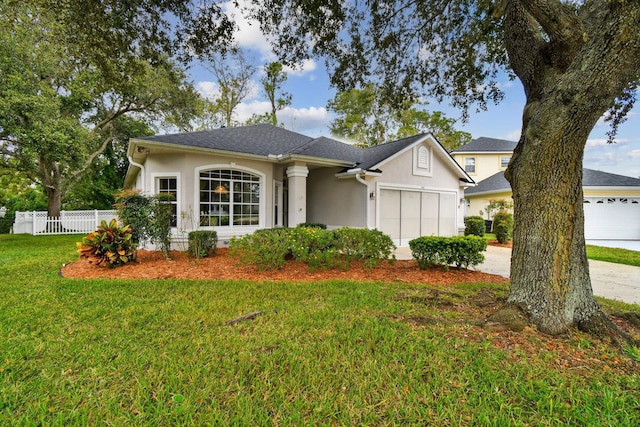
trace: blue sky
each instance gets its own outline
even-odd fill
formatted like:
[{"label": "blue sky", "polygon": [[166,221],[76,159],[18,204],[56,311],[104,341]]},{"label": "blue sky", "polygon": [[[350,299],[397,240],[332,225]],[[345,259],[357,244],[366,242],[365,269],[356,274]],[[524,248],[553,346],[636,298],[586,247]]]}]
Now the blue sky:
[{"label": "blue sky", "polygon": [[[322,64],[312,60],[307,62],[298,70],[289,70],[288,77],[284,90],[292,95],[292,105],[279,113],[278,119],[287,129],[311,136],[330,136],[329,127],[332,117],[326,109],[327,101],[334,97],[336,91],[330,87],[328,75]],[[590,135],[585,152],[584,167],[634,177],[640,177],[640,105],[636,105],[619,131],[616,144],[606,144],[606,133],[610,126],[601,119]],[[524,106],[524,96],[522,88],[518,80],[510,81],[506,78],[500,84],[506,95],[499,105],[489,105],[488,110],[476,113],[472,112],[467,123],[458,122],[458,129],[469,132],[473,138],[490,137],[517,141],[520,135],[522,110]],[[242,19],[229,2],[228,13],[233,13],[240,29],[237,35],[238,45],[246,51],[259,70],[254,77],[255,81],[251,93],[237,109],[236,120],[245,121],[254,113],[262,114],[269,111],[270,107],[259,86],[261,66],[275,59],[266,40],[259,31],[256,25]],[[215,78],[205,68],[196,64],[190,70],[190,74],[196,87],[203,95],[213,97],[216,92]],[[446,113],[447,117],[458,119],[461,113],[447,104],[430,103],[425,107],[431,111],[441,111]]]}]

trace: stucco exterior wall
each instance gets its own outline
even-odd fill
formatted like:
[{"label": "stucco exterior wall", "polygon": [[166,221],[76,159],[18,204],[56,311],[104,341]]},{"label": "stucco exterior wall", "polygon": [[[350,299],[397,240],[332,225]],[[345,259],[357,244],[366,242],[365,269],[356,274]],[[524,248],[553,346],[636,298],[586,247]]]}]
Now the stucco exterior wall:
[{"label": "stucco exterior wall", "polygon": [[482,216],[486,220],[491,220],[487,211],[487,207],[491,201],[496,200],[505,200],[509,202],[513,203],[512,195],[511,192],[503,192],[485,196],[469,197],[468,195],[466,198],[469,203],[466,210],[466,216]]},{"label": "stucco exterior wall", "polygon": [[361,228],[366,227],[365,218],[365,200],[369,205],[367,189],[353,177],[339,179],[334,175],[339,172],[340,168],[325,168],[321,169],[314,169],[310,171],[307,183],[307,222],[326,224],[330,228],[345,226]]},{"label": "stucco exterior wall", "polygon": [[[231,236],[240,236],[251,232],[258,228],[272,227],[273,223],[273,179],[282,180],[282,168],[271,163],[247,159],[229,157],[216,155],[212,156],[200,153],[159,153],[149,157],[144,166],[144,188],[147,193],[154,194],[158,192],[156,180],[161,177],[177,177],[178,191],[178,226],[174,233],[181,234],[175,238],[186,238],[186,232],[196,229],[208,229],[199,225],[199,169],[204,168],[227,169],[238,170],[252,173],[261,177],[260,225],[256,227],[213,227],[218,233],[219,240],[222,246]],[[142,182],[138,180],[136,185],[142,189]],[[277,176],[273,174],[276,168]]]},{"label": "stucco exterior wall", "polygon": [[464,169],[465,167],[465,159],[468,157],[475,157],[476,161],[476,172],[467,172],[470,177],[475,181],[478,182],[506,169],[501,167],[501,157],[511,157],[512,153],[508,152],[496,153],[481,153],[483,154],[476,153],[454,154],[453,156],[457,163]]},{"label": "stucco exterior wall", "polygon": [[374,192],[376,203],[371,203],[369,215],[371,227],[376,227],[381,220],[377,216],[380,211],[379,201],[381,189],[387,188],[420,190],[451,193],[456,201],[456,221],[458,233],[464,231],[464,203],[458,202],[463,196],[463,191],[459,177],[447,163],[451,159],[440,156],[437,150],[427,144],[423,144],[430,149],[430,172],[426,175],[416,174],[415,163],[419,146],[413,147],[388,160],[381,165],[382,175],[367,179],[370,183],[370,191]]}]

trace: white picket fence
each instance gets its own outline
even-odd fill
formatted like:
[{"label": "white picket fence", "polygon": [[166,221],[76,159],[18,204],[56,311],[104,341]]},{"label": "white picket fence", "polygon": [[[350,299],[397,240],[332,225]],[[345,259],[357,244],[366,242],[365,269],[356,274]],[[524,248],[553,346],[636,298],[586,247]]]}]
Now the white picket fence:
[{"label": "white picket fence", "polygon": [[115,210],[83,210],[81,211],[61,211],[60,217],[49,217],[46,212],[42,211],[24,212],[15,212],[15,218],[13,226],[13,233],[24,233],[36,235],[71,234],[80,234],[89,233],[95,230],[102,220],[108,221],[117,217]]}]

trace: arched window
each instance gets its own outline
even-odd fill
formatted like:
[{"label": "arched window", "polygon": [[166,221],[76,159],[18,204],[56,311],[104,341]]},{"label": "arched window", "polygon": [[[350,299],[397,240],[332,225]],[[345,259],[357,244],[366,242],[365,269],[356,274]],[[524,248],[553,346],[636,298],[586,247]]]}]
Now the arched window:
[{"label": "arched window", "polygon": [[259,176],[246,172],[234,170],[218,169],[200,171],[199,178],[199,198],[200,226],[259,226],[261,181]]}]

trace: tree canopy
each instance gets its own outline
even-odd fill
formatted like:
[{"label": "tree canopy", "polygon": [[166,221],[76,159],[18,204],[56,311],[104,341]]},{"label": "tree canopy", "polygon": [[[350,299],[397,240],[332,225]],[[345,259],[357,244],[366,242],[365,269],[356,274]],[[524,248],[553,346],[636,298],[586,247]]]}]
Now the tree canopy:
[{"label": "tree canopy", "polygon": [[60,14],[51,4],[41,5],[37,2],[19,3],[5,0],[0,5],[0,14],[7,19],[0,32],[0,151],[6,163],[25,173],[33,182],[42,185],[48,198],[50,214],[57,215],[60,209],[62,196],[85,173],[108,146],[123,137],[125,116],[155,124],[165,123],[180,126],[189,122],[194,113],[198,96],[186,80],[185,72],[167,57],[158,52],[151,58],[148,48],[135,48],[131,46],[108,60],[96,57],[97,53],[91,50],[91,43],[78,34],[78,40],[72,39],[66,27],[59,21],[66,16],[64,9]]},{"label": "tree canopy", "polygon": [[432,132],[445,148],[450,151],[471,141],[471,134],[455,129],[456,120],[445,117],[442,112],[430,112],[408,100],[401,105],[395,107],[385,103],[380,98],[380,93],[373,84],[369,84],[363,89],[354,89],[344,92],[337,93],[333,100],[329,100],[328,109],[336,114],[336,118],[332,122],[330,127],[333,134],[339,137],[350,139],[363,146],[372,146],[395,139],[399,139],[415,135],[419,133]]},{"label": "tree canopy", "polygon": [[204,119],[199,127],[203,129],[209,129],[223,127],[232,127],[238,122],[233,119],[236,108],[250,93],[252,86],[252,78],[256,71],[254,66],[248,62],[242,50],[236,50],[226,55],[210,56],[203,61],[203,66],[212,73],[216,80],[218,87],[218,93],[214,100],[205,100]]},{"label": "tree canopy", "polygon": [[325,58],[334,85],[341,91],[364,88],[369,82],[378,85],[387,101],[400,106],[404,100],[419,96],[448,99],[468,115],[472,107],[481,108],[502,98],[498,78],[503,71],[517,77],[524,88],[526,103],[523,107],[522,133],[506,173],[513,190],[515,220],[509,307],[525,313],[541,330],[553,334],[562,333],[572,326],[600,332],[614,330],[594,299],[589,277],[584,238],[584,217],[582,190],[582,161],[587,138],[597,121],[607,111],[611,112],[613,131],[633,105],[640,82],[640,2],[619,0],[451,0],[346,2],[309,0],[254,0],[248,12],[261,22],[262,30],[270,36],[274,49],[285,63],[292,63],[312,55]]}]

